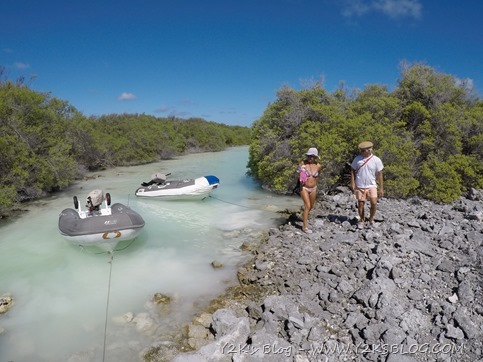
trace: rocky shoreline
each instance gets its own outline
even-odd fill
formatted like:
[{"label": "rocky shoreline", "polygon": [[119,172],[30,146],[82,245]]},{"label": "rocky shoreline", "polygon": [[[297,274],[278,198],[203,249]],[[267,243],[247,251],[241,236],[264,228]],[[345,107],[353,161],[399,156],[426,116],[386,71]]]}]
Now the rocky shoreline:
[{"label": "rocky shoreline", "polygon": [[313,234],[301,233],[299,211],[292,214],[285,225],[270,230],[266,239],[259,245],[243,245],[253,249],[254,259],[238,271],[240,284],[213,302],[209,310],[196,317],[185,329],[183,348],[191,352],[181,352],[177,345],[158,343],[143,354],[145,360],[185,362],[200,361],[378,361],[483,361],[483,191],[471,190],[466,196],[451,204],[441,205],[416,198],[408,200],[380,199],[374,228],[358,229],[354,199],[348,189],[340,188],[336,195],[324,195],[318,201],[309,221]]},{"label": "rocky shoreline", "polygon": [[[215,362],[242,361],[307,362],[352,361],[395,362],[428,361],[483,362],[483,191],[473,189],[457,201],[445,206],[416,198],[407,200],[379,199],[375,227],[358,229],[355,202],[348,188],[339,188],[337,194],[320,196],[309,220],[312,235],[301,232],[301,210],[287,213],[287,223],[277,228],[272,228],[261,241],[246,242],[240,247],[253,255],[250,262],[238,269],[238,285],[232,286],[186,326],[173,326],[173,332],[139,353],[140,360],[147,362]],[[121,317],[123,324],[134,324],[139,331],[155,329],[155,320],[147,312],[135,316],[128,313]],[[150,304],[156,315],[171,303],[170,298],[158,293]],[[0,314],[7,313],[15,301],[8,293],[0,296]],[[69,362],[91,360],[92,353],[85,356],[81,353],[71,356]],[[112,345],[111,353],[121,346]],[[119,355],[118,361],[128,356]]]}]

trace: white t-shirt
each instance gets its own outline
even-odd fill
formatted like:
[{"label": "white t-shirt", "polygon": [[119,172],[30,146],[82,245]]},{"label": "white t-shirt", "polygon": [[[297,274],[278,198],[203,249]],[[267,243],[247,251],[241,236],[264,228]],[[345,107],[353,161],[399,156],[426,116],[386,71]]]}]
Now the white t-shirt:
[{"label": "white t-shirt", "polygon": [[[365,158],[361,155],[356,156],[351,165],[352,169],[356,171],[355,183],[357,188],[370,188],[377,187],[376,178],[376,173],[383,170],[383,164],[380,158],[372,154],[372,158],[364,164],[367,158]],[[364,165],[361,167],[362,163]]]}]

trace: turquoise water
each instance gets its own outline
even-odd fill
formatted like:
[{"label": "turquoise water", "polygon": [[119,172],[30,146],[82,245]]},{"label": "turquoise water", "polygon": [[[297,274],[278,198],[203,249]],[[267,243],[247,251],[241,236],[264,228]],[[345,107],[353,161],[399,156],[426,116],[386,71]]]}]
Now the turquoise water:
[{"label": "turquoise water", "polygon": [[[155,341],[169,340],[170,335],[213,297],[220,294],[226,287],[235,283],[237,267],[247,258],[238,248],[244,241],[258,237],[265,230],[280,223],[282,218],[278,211],[302,206],[300,199],[292,196],[277,196],[264,191],[246,175],[248,147],[239,147],[216,153],[196,154],[148,165],[118,168],[93,174],[91,179],[79,182],[66,191],[28,206],[28,212],[0,227],[0,296],[10,292],[16,303],[9,312],[0,316],[0,361],[28,362],[83,361],[140,361],[140,352]],[[132,242],[124,242],[119,245],[110,264],[110,256],[95,247],[83,248],[69,244],[58,232],[57,223],[60,210],[73,205],[72,199],[75,194],[82,203],[92,189],[100,189],[111,194],[112,201],[127,204],[143,216],[146,225],[141,235]],[[135,198],[134,191],[142,181],[148,181],[154,172],[171,173],[170,179],[193,178],[211,174],[220,178],[221,186],[210,197],[201,201],[168,201]],[[119,322],[125,314],[146,315],[155,322],[151,327]],[[160,311],[149,302],[157,292],[170,296],[173,300],[168,311]],[[214,260],[225,264],[223,269],[213,269],[211,264]]]}]

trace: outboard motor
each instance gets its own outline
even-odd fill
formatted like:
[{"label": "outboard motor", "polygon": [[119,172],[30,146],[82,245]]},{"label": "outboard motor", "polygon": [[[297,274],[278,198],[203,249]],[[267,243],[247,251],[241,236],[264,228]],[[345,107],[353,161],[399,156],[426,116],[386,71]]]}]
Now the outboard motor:
[{"label": "outboard motor", "polygon": [[162,185],[166,182],[167,176],[171,174],[168,174],[156,173],[151,176],[151,180],[148,182],[143,182],[141,185],[145,187],[153,185],[153,184]]},{"label": "outboard motor", "polygon": [[87,202],[86,206],[91,214],[93,212],[95,211],[99,211],[99,210],[104,198],[102,190],[94,190],[89,193],[89,194],[87,198]]},{"label": "outboard motor", "polygon": [[154,173],[151,178],[154,183],[159,184],[164,184],[167,178],[167,175],[160,173]]}]

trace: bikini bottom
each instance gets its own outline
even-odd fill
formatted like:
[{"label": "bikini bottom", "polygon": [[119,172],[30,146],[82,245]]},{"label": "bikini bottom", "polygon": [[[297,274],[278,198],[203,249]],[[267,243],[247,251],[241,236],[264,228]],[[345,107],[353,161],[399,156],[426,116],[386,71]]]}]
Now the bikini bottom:
[{"label": "bikini bottom", "polygon": [[317,186],[309,188],[310,187],[307,187],[303,186],[303,189],[307,191],[309,194],[311,193],[317,189]]}]

